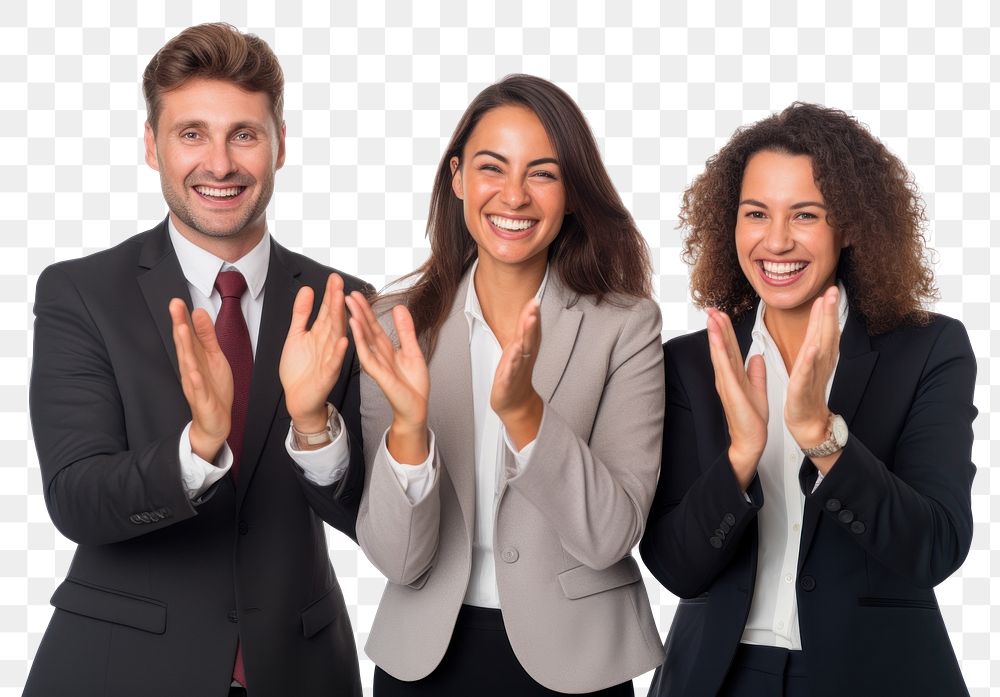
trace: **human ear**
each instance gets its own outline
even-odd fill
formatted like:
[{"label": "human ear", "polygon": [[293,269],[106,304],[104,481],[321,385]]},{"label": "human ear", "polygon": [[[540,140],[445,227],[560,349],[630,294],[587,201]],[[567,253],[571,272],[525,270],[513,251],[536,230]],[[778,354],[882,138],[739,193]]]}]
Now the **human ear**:
[{"label": "human ear", "polygon": [[156,154],[155,136],[152,128],[148,120],[145,122],[144,131],[145,161],[154,171],[159,171],[159,166]]},{"label": "human ear", "polygon": [[464,189],[460,167],[460,162],[458,156],[451,158],[449,162],[452,174],[452,178],[451,182],[453,191],[456,197],[461,200],[464,200]]}]

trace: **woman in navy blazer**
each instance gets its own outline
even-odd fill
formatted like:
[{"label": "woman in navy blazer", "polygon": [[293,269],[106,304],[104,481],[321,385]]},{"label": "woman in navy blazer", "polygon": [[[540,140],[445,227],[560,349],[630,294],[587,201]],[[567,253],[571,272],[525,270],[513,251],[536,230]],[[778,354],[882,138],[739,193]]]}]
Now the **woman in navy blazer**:
[{"label": "woman in navy blazer", "polygon": [[708,311],[707,329],[666,343],[666,407],[662,470],[641,549],[644,561],[661,583],[681,598],[650,695],[693,697],[715,695],[935,695],[968,695],[933,590],[965,560],[972,537],[971,500],[975,359],[962,323],[922,309],[937,294],[925,255],[923,206],[904,165],[854,119],[839,111],[800,103],[737,132],[684,194],[681,216],[695,302]]}]

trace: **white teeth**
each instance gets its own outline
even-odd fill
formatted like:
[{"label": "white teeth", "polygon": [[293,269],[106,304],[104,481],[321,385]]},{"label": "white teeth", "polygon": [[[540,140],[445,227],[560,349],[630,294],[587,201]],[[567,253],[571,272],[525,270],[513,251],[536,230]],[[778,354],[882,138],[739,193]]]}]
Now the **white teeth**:
[{"label": "white teeth", "polygon": [[525,219],[515,220],[491,214],[488,218],[492,224],[502,229],[512,231],[520,231],[531,227],[537,223],[537,220]]},{"label": "white teeth", "polygon": [[761,264],[766,275],[771,278],[778,280],[782,280],[790,277],[799,272],[807,266],[809,262],[785,262],[781,263],[766,261],[762,261]]},{"label": "white teeth", "polygon": [[208,186],[198,186],[194,189],[201,194],[210,197],[222,198],[235,196],[240,193],[241,189],[240,187],[232,187],[223,189],[207,187]]}]

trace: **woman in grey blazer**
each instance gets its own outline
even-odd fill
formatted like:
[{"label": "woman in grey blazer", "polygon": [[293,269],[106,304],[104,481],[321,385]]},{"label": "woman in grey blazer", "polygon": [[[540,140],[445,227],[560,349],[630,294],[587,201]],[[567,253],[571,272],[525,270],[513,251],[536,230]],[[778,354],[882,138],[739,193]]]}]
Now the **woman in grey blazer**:
[{"label": "woman in grey blazer", "polygon": [[410,288],[382,300],[374,313],[359,293],[347,298],[363,367],[362,412],[367,471],[357,530],[362,550],[389,579],[366,648],[376,664],[375,695],[550,695],[562,693],[632,695],[631,678],[658,665],[663,656],[639,570],[630,552],[640,537],[656,485],[663,413],[660,313],[651,297],[649,257],[644,241],[612,185],[582,112],[562,90],[540,78],[516,74],[482,91],[463,115],[438,168],[427,227],[432,251]]}]

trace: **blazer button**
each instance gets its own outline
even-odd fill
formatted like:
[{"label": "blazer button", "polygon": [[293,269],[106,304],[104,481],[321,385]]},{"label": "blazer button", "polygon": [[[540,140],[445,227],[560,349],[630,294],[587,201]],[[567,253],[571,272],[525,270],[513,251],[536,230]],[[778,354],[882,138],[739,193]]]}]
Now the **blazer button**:
[{"label": "blazer button", "polygon": [[842,509],[838,514],[838,520],[845,524],[851,523],[854,519],[854,513],[848,509]]},{"label": "blazer button", "polygon": [[238,614],[236,609],[227,611],[227,620],[232,623],[238,623]]},{"label": "blazer button", "polygon": [[810,592],[814,590],[816,586],[815,578],[809,575],[804,575],[799,580],[799,584],[802,589],[807,592]]},{"label": "blazer button", "polygon": [[238,526],[238,530],[240,535],[245,535],[248,533],[249,527],[248,523],[244,520],[240,520]]},{"label": "blazer button", "polygon": [[724,515],[723,521],[730,526],[735,525],[736,519],[732,513],[728,513]]},{"label": "blazer button", "polygon": [[134,524],[140,524],[143,522],[138,514],[133,514],[129,516],[129,520]]},{"label": "blazer button", "polygon": [[502,550],[501,555],[502,561],[509,564],[517,561],[519,557],[519,554],[516,548],[509,547]]},{"label": "blazer button", "polygon": [[148,523],[153,521],[153,520],[149,512],[143,512],[139,514],[140,520],[144,523]]},{"label": "blazer button", "polygon": [[715,549],[719,549],[723,546],[723,542],[722,538],[716,536],[712,536],[709,540],[710,545]]},{"label": "blazer button", "polygon": [[835,512],[839,511],[843,507],[839,499],[832,498],[827,500],[825,506],[827,510],[831,512]]},{"label": "blazer button", "polygon": [[724,530],[720,529],[716,529],[714,532],[714,536],[719,538],[725,541],[726,533]]},{"label": "blazer button", "polygon": [[866,525],[862,521],[856,520],[852,522],[850,528],[853,533],[858,534],[864,533],[866,530]]},{"label": "blazer button", "polygon": [[170,509],[166,507],[163,507],[156,510],[157,514],[162,518],[170,517],[169,516],[171,512]]},{"label": "blazer button", "polygon": [[727,533],[732,530],[732,525],[723,520],[720,524],[720,529],[723,533]]}]

